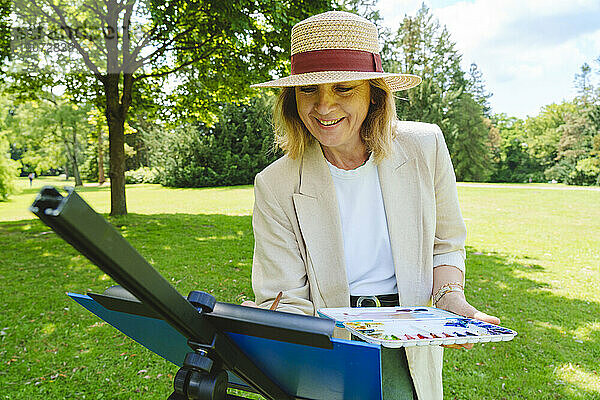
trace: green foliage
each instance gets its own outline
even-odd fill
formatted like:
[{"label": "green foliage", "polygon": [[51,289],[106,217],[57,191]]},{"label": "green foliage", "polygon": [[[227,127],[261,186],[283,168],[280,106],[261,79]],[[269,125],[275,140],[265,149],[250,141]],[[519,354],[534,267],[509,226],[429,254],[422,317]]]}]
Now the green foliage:
[{"label": "green foliage", "polygon": [[544,107],[538,116],[528,118],[524,127],[526,133],[529,153],[544,171],[545,179],[571,184],[586,185],[595,184],[598,176],[594,168],[597,157],[594,147],[594,139],[600,130],[600,126],[596,124],[594,118],[596,107],[577,100],[573,102],[565,102]]},{"label": "green foliage", "polygon": [[[44,99],[35,99],[24,101],[15,101],[11,104],[12,110],[6,124],[11,144],[22,151],[22,162],[28,171],[35,171],[38,175],[49,170],[61,168],[68,162],[76,178],[79,178],[78,168],[81,161],[80,156],[84,148],[82,138],[87,135],[88,126],[86,118],[87,109],[75,105],[62,98],[46,93]],[[81,181],[77,180],[77,185],[81,185]]]},{"label": "green foliage", "polygon": [[540,113],[536,116],[527,118],[524,128],[529,149],[531,155],[545,168],[552,166],[558,155],[561,134],[558,128],[565,123],[565,119],[568,114],[576,112],[578,108],[572,103],[565,102],[558,104],[551,104],[543,107]]},{"label": "green foliage", "polygon": [[272,151],[273,135],[270,122],[271,106],[270,101],[263,97],[256,97],[245,103],[229,103],[224,105],[218,121],[212,128],[202,123],[195,126],[180,127],[165,135],[160,148],[154,151],[160,160],[159,165],[161,169],[161,183],[166,186],[185,187],[196,187],[247,184],[252,183],[255,175],[276,159]]},{"label": "green foliage", "polygon": [[160,183],[160,177],[159,173],[157,169],[153,169],[146,167],[141,167],[136,170],[130,170],[125,172],[126,183],[131,184],[148,183],[153,184]]},{"label": "green foliage", "polygon": [[490,114],[491,107],[489,102],[489,98],[492,97],[492,94],[488,92],[485,86],[482,72],[480,71],[478,67],[475,63],[471,63],[470,68],[467,75],[467,82],[466,91],[471,94],[473,98],[482,108],[484,115],[489,116]]},{"label": "green foliage", "polygon": [[382,52],[384,69],[391,72],[411,73],[421,76],[423,81],[419,86],[401,94],[397,104],[398,115],[401,120],[410,120],[427,122],[439,125],[445,135],[458,180],[480,181],[487,179],[491,174],[493,166],[489,163],[492,157],[490,137],[491,126],[485,122],[484,116],[489,112],[489,105],[487,100],[490,96],[485,89],[481,71],[473,63],[467,75],[460,66],[462,56],[458,51],[445,26],[441,26],[424,4],[414,17],[405,16],[394,36],[384,46]]},{"label": "green foliage", "polygon": [[[138,62],[120,64],[114,90],[107,93],[107,59],[98,48],[122,61],[129,51],[121,46],[116,56],[104,41],[88,42],[92,62],[98,64],[98,74],[93,73],[80,57],[64,57],[52,65],[44,52],[32,52],[23,60],[12,60],[1,68],[6,78],[3,89],[11,95],[0,98],[0,113],[10,144],[11,155],[20,161],[24,172],[63,169],[69,164],[82,165],[80,173],[86,179],[98,180],[98,131],[104,132],[104,168],[108,175],[108,131],[123,122],[123,154],[117,163],[129,170],[127,182],[144,180],[141,167],[159,168],[162,183],[174,186],[209,186],[252,182],[253,175],[275,158],[271,151],[270,111],[255,98],[248,84],[289,73],[289,32],[295,21],[333,7],[363,14],[378,25],[383,42],[382,55],[386,71],[415,73],[425,78],[421,86],[399,94],[398,113],[400,119],[437,123],[443,130],[459,180],[517,182],[554,180],[571,184],[599,184],[600,175],[596,170],[600,153],[600,89],[596,84],[599,63],[584,64],[574,80],[579,96],[571,102],[548,105],[538,114],[523,121],[505,116],[491,116],[482,73],[474,63],[466,73],[461,66],[461,56],[447,30],[439,24],[424,4],[415,16],[406,16],[394,33],[383,27],[375,0],[340,0],[332,7],[329,0],[281,2],[243,0],[234,4],[213,0],[170,2],[139,0],[126,2],[106,1],[106,9],[132,6],[132,29],[144,28],[150,35],[144,49],[138,36],[132,35],[129,52]],[[104,9],[94,11],[95,2],[88,0],[71,3],[61,0],[47,3],[50,17],[62,8],[73,27],[86,23],[92,30],[108,22],[100,17]],[[5,50],[9,8],[18,6],[31,11],[41,3],[0,1],[0,59]],[[14,9],[17,23],[27,24],[40,15]],[[61,84],[67,88],[60,100],[50,93]],[[28,63],[36,68],[33,75],[18,69]],[[119,124],[106,125],[106,115],[112,115]],[[120,25],[127,12],[116,14]],[[93,107],[93,118],[82,115]],[[126,85],[128,70],[133,81]]]},{"label": "green foliage", "polygon": [[421,76],[423,81],[419,86],[401,94],[407,99],[400,99],[397,105],[399,119],[404,120],[411,120],[428,122],[438,124],[445,133],[451,132],[447,112],[454,102],[463,91],[466,83],[463,72],[460,68],[460,62],[461,56],[456,49],[446,28],[441,26],[424,4],[414,17],[405,16],[394,36],[390,40],[382,50],[384,69],[391,72],[411,73]]},{"label": "green foliage", "polygon": [[5,64],[5,60],[9,57],[10,51],[10,29],[9,20],[11,8],[11,0],[0,0],[0,74],[4,68]]},{"label": "green foliage", "polygon": [[11,159],[9,153],[9,144],[7,139],[4,134],[0,131],[0,200],[6,200],[8,196],[17,192],[17,188],[15,184],[15,180],[19,173],[20,163],[17,162]]},{"label": "green foliage", "polygon": [[[17,91],[35,93],[31,88],[55,87],[57,82],[67,82],[67,88],[73,100],[91,98],[98,108],[104,110],[109,128],[112,199],[112,215],[127,214],[124,188],[126,164],[124,126],[131,111],[141,110],[139,106],[162,91],[160,85],[168,75],[175,75],[178,84],[168,99],[171,112],[161,114],[164,119],[174,118],[208,121],[219,112],[218,105],[222,102],[247,97],[251,92],[248,84],[267,79],[272,72],[281,73],[288,68],[289,43],[287,39],[294,23],[313,14],[331,8],[331,0],[294,1],[290,2],[243,0],[232,2],[217,0],[164,1],[142,0],[121,1],[108,0],[99,5],[96,1],[84,0],[75,3],[60,0],[45,2],[17,2],[14,14],[17,22],[29,26],[44,26],[62,36],[63,40],[73,46],[72,57],[62,57],[42,51],[23,52],[13,69],[33,68],[37,74],[15,73],[11,77],[17,84]],[[141,81],[156,80],[154,85],[144,86]],[[80,35],[69,34],[70,30],[83,31]],[[43,37],[43,43],[52,42],[52,37]],[[48,72],[50,66],[54,67],[54,74]]]},{"label": "green foliage", "polygon": [[[233,101],[241,101],[253,94],[254,90],[249,88],[250,84],[272,79],[273,75],[289,75],[290,35],[293,24],[312,15],[331,9],[332,0],[286,1],[244,0],[232,2],[217,0],[183,2],[179,7],[160,7],[157,2],[150,9],[155,21],[166,28],[165,32],[175,39],[174,47],[177,64],[182,67],[175,72],[179,84],[168,98],[168,102],[175,105],[166,117],[191,121],[199,120],[211,124],[219,113],[220,104]],[[156,65],[155,75],[169,69],[164,65]],[[174,31],[168,22],[177,21]],[[177,37],[178,32],[186,33]]]},{"label": "green foliage", "polygon": [[589,185],[598,184],[598,173],[595,167],[597,163],[600,152],[596,150],[596,136],[600,140],[600,121],[597,117],[600,107],[584,102],[579,97],[573,101],[545,106],[537,116],[529,117],[524,121],[502,115],[494,115],[494,122],[499,130],[501,138],[500,152],[495,161],[495,170],[491,177],[491,181],[502,182],[553,181],[579,185]]},{"label": "green foliage", "polygon": [[587,157],[589,158],[580,159],[575,166],[574,170],[570,171],[567,183],[578,185],[600,185],[600,158],[596,157]]},{"label": "green foliage", "polygon": [[580,69],[580,73],[575,74],[575,87],[578,93],[578,100],[585,105],[588,105],[589,103],[594,101],[595,94],[594,91],[594,86],[592,82],[592,67],[588,63],[584,63]]},{"label": "green foliage", "polygon": [[451,150],[454,155],[453,162],[457,180],[464,181],[486,181],[492,173],[492,167],[489,156],[489,129],[484,122],[482,115],[483,109],[470,95],[462,95],[458,99],[451,111],[452,125],[453,130],[451,134],[455,139]]},{"label": "green foliage", "polygon": [[498,152],[494,160],[494,170],[490,178],[491,182],[527,182],[531,179],[534,182],[540,182],[545,180],[543,169],[535,159],[529,152],[523,120],[503,114],[493,115],[492,122],[499,131],[500,142]]},{"label": "green foliage", "polygon": [[413,73],[423,78],[421,85],[403,93],[397,104],[399,118],[434,123],[440,126],[445,135],[458,179],[472,181],[492,180],[498,182],[537,182],[553,180],[570,184],[595,184],[599,179],[595,167],[599,156],[592,151],[594,138],[600,134],[600,89],[594,88],[592,67],[585,63],[575,80],[579,95],[574,101],[548,105],[536,116],[523,121],[500,115],[490,117],[489,99],[491,95],[485,88],[482,73],[474,63],[466,74],[460,66],[461,57],[446,28],[440,25],[424,3],[415,16],[405,16],[395,34],[384,34],[386,39],[382,51],[384,69],[391,72]]},{"label": "green foliage", "polygon": [[6,80],[4,75],[8,68],[8,63],[11,53],[11,36],[10,17],[12,6],[15,1],[9,0],[0,0],[0,83],[4,84]]},{"label": "green foliage", "polygon": [[0,200],[6,200],[10,194],[17,193],[17,188],[15,184],[15,179],[19,174],[21,165],[20,163],[11,159],[11,153],[12,153],[8,136],[8,126],[12,117],[8,101],[5,97],[0,96]]},{"label": "green foliage", "polygon": [[[99,178],[98,173],[98,146],[97,139],[95,140],[91,139],[88,143],[83,154],[83,161],[80,170],[81,178],[88,181],[98,181]],[[108,143],[104,142],[103,146],[105,155],[103,159],[104,171],[108,172],[109,168],[108,157],[106,156],[108,153]]]}]

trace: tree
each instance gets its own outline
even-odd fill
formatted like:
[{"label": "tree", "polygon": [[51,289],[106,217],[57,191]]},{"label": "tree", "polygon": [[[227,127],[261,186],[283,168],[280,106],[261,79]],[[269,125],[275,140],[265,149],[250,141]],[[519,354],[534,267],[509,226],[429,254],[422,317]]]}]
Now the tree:
[{"label": "tree", "polygon": [[473,63],[467,77],[460,65],[462,56],[458,51],[445,26],[441,26],[424,3],[414,17],[405,16],[394,36],[384,45],[382,53],[384,69],[391,72],[411,73],[421,76],[423,81],[420,85],[402,94],[397,103],[398,115],[400,119],[428,122],[439,125],[445,135],[447,144],[456,166],[456,172],[459,179],[478,180],[486,179],[490,172],[491,153],[493,146],[489,143],[492,126],[485,123],[484,116],[489,110],[487,99],[491,96],[485,89],[481,73]]},{"label": "tree", "polygon": [[6,200],[9,195],[15,193],[17,190],[15,183],[15,179],[18,175],[19,169],[19,163],[11,159],[9,155],[9,143],[4,133],[0,132],[0,200]]},{"label": "tree", "polygon": [[108,149],[108,145],[105,139],[108,131],[105,118],[103,114],[97,107],[92,106],[87,114],[87,122],[89,127],[85,149],[83,156],[83,160],[80,171],[83,179],[90,181],[96,181],[99,185],[103,185],[106,181],[106,175],[105,171],[109,171],[108,159],[105,155]]},{"label": "tree", "polygon": [[11,145],[12,153],[18,156],[17,158],[21,163],[25,172],[34,172],[40,174],[51,169],[64,167],[66,163],[65,151],[64,147],[51,136],[49,141],[45,140],[48,131],[36,129],[35,125],[39,123],[40,112],[39,108],[40,102],[31,100],[25,101],[18,101],[6,98],[9,111],[5,121],[5,131],[8,139]]},{"label": "tree", "polygon": [[202,123],[196,126],[185,126],[179,127],[170,132],[161,140],[155,142],[160,146],[154,150],[154,158],[160,160],[161,182],[165,186],[186,187],[196,187],[230,185],[251,184],[256,174],[273,161],[277,155],[273,149],[273,132],[271,124],[272,99],[268,99],[263,96],[257,96],[247,102],[224,104],[218,121],[213,127]]},{"label": "tree", "polygon": [[12,160],[9,153],[9,141],[7,135],[7,120],[9,120],[12,110],[10,109],[8,100],[6,97],[0,96],[0,200],[6,200],[9,195],[14,193],[18,190],[15,184],[15,179],[18,175],[20,164],[17,162]]},{"label": "tree", "polygon": [[386,38],[390,35],[389,28],[383,25],[383,20],[377,7],[378,0],[337,0],[337,5],[341,11],[345,11],[357,14],[365,18],[376,25],[378,31],[380,42],[386,43],[385,37]]},{"label": "tree", "polygon": [[82,185],[79,169],[83,147],[80,136],[87,135],[89,127],[86,121],[87,109],[75,106],[66,99],[52,96],[48,94],[45,100],[33,100],[22,102],[14,110],[8,126],[10,130],[11,142],[24,149],[22,160],[24,164],[28,165],[38,174],[49,169],[58,168],[69,164],[75,178],[76,187]]},{"label": "tree", "polygon": [[534,117],[528,117],[525,123],[524,129],[526,133],[526,141],[529,153],[536,159],[543,169],[551,168],[556,162],[558,155],[561,132],[558,128],[565,123],[565,117],[569,114],[577,113],[577,106],[571,102],[565,102],[558,104],[551,104],[543,107],[539,114]]},{"label": "tree", "polygon": [[9,21],[11,9],[11,0],[0,0],[0,77],[6,65],[6,61],[10,55],[10,26]]},{"label": "tree", "polygon": [[467,84],[466,91],[472,94],[473,98],[482,108],[484,116],[490,116],[491,106],[490,108],[489,98],[493,95],[487,91],[483,78],[483,74],[475,63],[471,63],[470,68],[468,72],[467,79]]},{"label": "tree", "polygon": [[537,182],[543,180],[543,169],[529,153],[524,121],[515,117],[509,117],[505,114],[497,114],[492,116],[492,124],[499,130],[499,146],[498,151],[494,159],[494,170],[490,178],[491,182],[528,182],[530,179]]},{"label": "tree", "polygon": [[454,141],[453,150],[455,156],[453,160],[457,180],[468,181],[484,181],[488,179],[492,172],[492,166],[490,157],[489,140],[490,128],[485,124],[482,114],[482,107],[469,95],[462,95],[458,99],[451,111],[454,130],[451,136],[461,138]]},{"label": "tree", "polygon": [[[141,80],[184,72],[184,84],[187,89],[193,88],[191,99],[202,99],[196,94],[208,94],[208,98],[225,98],[247,94],[249,83],[266,79],[272,70],[282,71],[285,67],[284,59],[289,46],[286,39],[294,22],[326,9],[330,3],[324,0],[289,2],[242,0],[234,4],[220,0],[190,0],[174,2],[158,2],[138,0],[107,0],[103,3],[87,0],[74,2],[43,0],[33,0],[19,4],[16,15],[31,24],[41,21],[63,32],[63,37],[75,50],[80,62],[102,87],[104,98],[104,109],[109,132],[111,195],[111,215],[126,214],[125,181],[125,146],[124,127],[132,101],[133,89]],[[190,113],[198,110],[193,103],[187,103]]]},{"label": "tree", "polygon": [[96,162],[97,170],[97,180],[99,185],[105,184],[106,179],[104,169],[104,131],[106,127],[102,120],[99,109],[94,108],[88,112],[88,123],[94,127],[91,131],[90,138],[92,142],[96,142],[96,152],[97,164]]},{"label": "tree", "polygon": [[575,74],[574,85],[577,90],[578,96],[578,100],[585,106],[587,106],[594,101],[594,88],[593,84],[591,80],[591,75],[592,69],[588,63],[584,63],[579,70],[582,71],[578,74]]},{"label": "tree", "polygon": [[595,184],[597,180],[600,164],[600,159],[596,155],[596,136],[600,137],[591,120],[589,110],[582,111],[577,109],[577,112],[565,114],[565,122],[556,129],[560,134],[556,160],[564,172],[558,178],[568,184],[587,185]]},{"label": "tree", "polygon": [[[414,17],[405,16],[397,31],[390,41],[383,49],[382,54],[385,71],[416,74],[422,77],[423,81],[420,85],[402,94],[404,98],[397,103],[399,119],[422,121],[438,124],[447,135],[452,130],[448,124],[447,112],[460,94],[464,91],[465,85],[464,74],[460,68],[460,61],[461,57],[455,47],[446,28],[441,26],[424,4]],[[450,147],[453,138],[447,138]]]}]

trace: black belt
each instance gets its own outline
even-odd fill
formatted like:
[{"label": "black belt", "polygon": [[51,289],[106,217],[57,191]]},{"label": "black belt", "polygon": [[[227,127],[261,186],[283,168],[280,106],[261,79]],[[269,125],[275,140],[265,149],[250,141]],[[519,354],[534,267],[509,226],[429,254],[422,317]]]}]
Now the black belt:
[{"label": "black belt", "polygon": [[358,307],[360,303],[360,307],[390,307],[399,306],[399,297],[397,293],[393,294],[389,294],[372,296],[350,296],[350,307]]}]

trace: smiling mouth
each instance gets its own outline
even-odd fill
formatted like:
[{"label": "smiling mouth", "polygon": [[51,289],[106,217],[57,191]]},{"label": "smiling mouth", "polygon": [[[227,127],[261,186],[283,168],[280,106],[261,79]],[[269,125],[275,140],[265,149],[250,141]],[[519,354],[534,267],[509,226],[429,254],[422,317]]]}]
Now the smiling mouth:
[{"label": "smiling mouth", "polygon": [[329,127],[336,125],[344,119],[344,117],[342,117],[342,118],[330,120],[323,120],[316,118],[315,118],[319,124],[324,126]]}]

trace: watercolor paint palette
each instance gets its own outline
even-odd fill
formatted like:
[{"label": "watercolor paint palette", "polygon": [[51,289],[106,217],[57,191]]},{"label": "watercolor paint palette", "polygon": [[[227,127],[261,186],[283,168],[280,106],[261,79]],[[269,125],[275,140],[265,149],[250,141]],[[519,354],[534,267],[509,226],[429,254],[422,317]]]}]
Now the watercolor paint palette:
[{"label": "watercolor paint palette", "polygon": [[317,310],[320,316],[335,320],[338,327],[344,327],[354,335],[365,341],[392,348],[419,346],[508,341],[513,339],[518,333],[510,329],[457,315],[440,309],[429,307],[381,307],[377,308],[326,308]]}]

